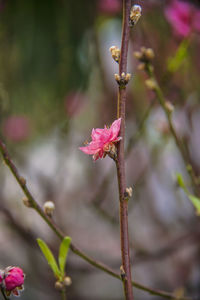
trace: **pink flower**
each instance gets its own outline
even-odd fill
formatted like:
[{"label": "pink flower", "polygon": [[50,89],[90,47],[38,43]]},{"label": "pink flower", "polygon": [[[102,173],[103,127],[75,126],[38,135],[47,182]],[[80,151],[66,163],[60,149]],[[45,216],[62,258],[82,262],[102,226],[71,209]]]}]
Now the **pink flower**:
[{"label": "pink flower", "polygon": [[15,142],[19,142],[24,140],[29,136],[30,130],[29,121],[26,117],[22,116],[10,116],[4,121],[3,126],[3,134],[10,140]]},{"label": "pink flower", "polygon": [[193,30],[198,31],[200,32],[200,10],[199,10],[195,7],[192,4],[177,0],[172,0],[165,10],[165,14],[167,19],[174,29],[175,33],[180,36],[183,37],[187,37]]},{"label": "pink flower", "polygon": [[5,269],[4,273],[3,286],[7,295],[10,296],[11,293],[16,296],[18,296],[20,290],[23,290],[24,278],[25,276],[22,269],[18,267],[9,267]]},{"label": "pink flower", "polygon": [[91,155],[93,155],[93,159],[96,161],[98,158],[102,158],[105,157],[108,152],[113,148],[114,144],[115,143],[121,140],[121,137],[118,137],[120,129],[121,122],[121,118],[115,120],[110,127],[111,128],[107,128],[106,126],[102,129],[98,128],[92,130],[92,135],[91,133],[92,140],[87,146],[78,148],[86,154]]},{"label": "pink flower", "polygon": [[112,15],[120,12],[121,8],[121,1],[119,0],[98,0],[97,6],[100,13],[108,14],[112,14]]}]

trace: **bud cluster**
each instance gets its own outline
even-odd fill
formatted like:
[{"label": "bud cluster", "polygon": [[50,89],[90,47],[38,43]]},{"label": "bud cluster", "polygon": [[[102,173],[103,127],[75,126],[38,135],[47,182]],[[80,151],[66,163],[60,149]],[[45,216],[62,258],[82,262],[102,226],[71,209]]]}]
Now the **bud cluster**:
[{"label": "bud cluster", "polygon": [[67,276],[65,277],[64,277],[63,281],[56,281],[55,283],[55,287],[56,289],[61,291],[72,284],[72,282],[71,277]]},{"label": "bud cluster", "polygon": [[133,52],[135,53],[134,54],[135,58],[139,60],[141,63],[145,64],[149,63],[153,60],[155,56],[154,52],[152,48],[149,48],[141,47],[140,51]]},{"label": "bud cluster", "polygon": [[127,187],[124,194],[125,198],[125,200],[129,201],[128,200],[132,197],[133,190],[132,187]]},{"label": "bud cluster", "polygon": [[124,72],[120,74],[122,75],[121,76],[118,74],[113,75],[115,76],[115,79],[119,85],[119,86],[123,88],[124,87],[127,85],[131,77],[131,74],[129,73],[125,74]]}]

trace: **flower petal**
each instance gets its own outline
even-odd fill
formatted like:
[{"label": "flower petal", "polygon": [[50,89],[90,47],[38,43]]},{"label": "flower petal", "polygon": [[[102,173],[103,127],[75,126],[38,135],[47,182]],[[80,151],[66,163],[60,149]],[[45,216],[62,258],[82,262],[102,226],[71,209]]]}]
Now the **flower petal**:
[{"label": "flower petal", "polygon": [[115,141],[117,138],[119,134],[121,123],[121,118],[120,118],[116,120],[112,123],[112,124],[109,130],[110,130],[110,141]]},{"label": "flower petal", "polygon": [[94,154],[98,152],[101,148],[102,147],[100,142],[98,141],[96,142],[92,141],[92,142],[88,144],[88,145],[84,147],[80,147],[79,149],[86,154]]}]

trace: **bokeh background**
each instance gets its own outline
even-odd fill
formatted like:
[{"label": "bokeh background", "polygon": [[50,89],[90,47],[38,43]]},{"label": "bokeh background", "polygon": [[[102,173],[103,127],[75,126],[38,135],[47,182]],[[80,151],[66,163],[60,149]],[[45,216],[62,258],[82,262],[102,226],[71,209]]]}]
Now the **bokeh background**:
[{"label": "bokeh background", "polygon": [[[91,256],[104,262],[118,272],[120,265],[120,250],[117,183],[114,163],[108,158],[95,162],[78,149],[90,136],[91,129],[111,124],[116,117],[117,87],[113,74],[117,72],[118,66],[111,58],[109,47],[113,45],[120,47],[121,31],[121,0],[50,0],[46,1],[24,0],[1,0],[0,5],[0,134],[22,175],[26,178],[28,187],[41,205],[48,201],[53,201],[56,207],[54,219],[65,232],[72,237],[73,242]],[[128,88],[126,132],[126,146],[128,150],[126,162],[127,185],[133,187],[133,197],[130,201],[129,216],[131,255],[134,279],[153,288],[161,289],[181,295],[187,294],[200,299],[200,270],[199,219],[192,204],[176,182],[176,172],[182,173],[189,190],[193,193],[183,160],[170,133],[165,116],[153,92],[148,90],[145,85],[146,73],[137,69],[138,63],[133,56],[133,51],[138,51],[141,46],[152,47],[155,52],[154,66],[156,75],[166,97],[174,106],[173,119],[177,132],[187,146],[192,165],[198,175],[200,170],[200,87],[199,83],[200,67],[200,9],[197,1],[191,1],[180,13],[177,7],[171,17],[167,11],[176,1],[137,0],[143,9],[143,16],[131,33],[128,70],[133,76]],[[59,292],[54,289],[55,278],[36,244],[36,237],[44,239],[54,253],[58,254],[59,240],[33,210],[26,208],[21,200],[23,195],[15,180],[1,159],[0,168],[0,266],[17,265],[22,267],[26,272],[25,290],[20,299],[60,299]],[[72,279],[72,284],[67,290],[68,300],[123,300],[123,290],[120,282],[89,265],[71,252],[68,258],[66,272]],[[134,288],[135,300],[161,299]]]}]

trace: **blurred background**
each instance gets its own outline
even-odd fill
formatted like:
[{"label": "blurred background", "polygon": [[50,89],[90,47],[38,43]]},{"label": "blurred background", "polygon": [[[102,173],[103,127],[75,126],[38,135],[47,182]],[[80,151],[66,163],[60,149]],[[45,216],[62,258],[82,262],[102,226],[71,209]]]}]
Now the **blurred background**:
[{"label": "blurred background", "polygon": [[[50,0],[46,1],[22,0],[0,0],[0,135],[31,191],[41,206],[47,201],[53,201],[56,207],[54,218],[58,225],[72,238],[73,242],[88,254],[118,271],[120,266],[120,250],[117,182],[114,163],[108,158],[95,162],[78,149],[86,140],[90,140],[91,129],[111,124],[116,118],[117,87],[113,74],[118,72],[118,65],[112,60],[109,49],[112,45],[120,47],[121,33],[121,0]],[[143,15],[131,33],[128,69],[133,75],[128,88],[126,132],[126,162],[127,186],[133,186],[133,197],[129,202],[129,217],[132,270],[134,280],[156,289],[162,289],[180,295],[186,294],[200,300],[200,234],[199,219],[191,202],[176,183],[176,172],[181,173],[191,193],[193,193],[183,160],[171,134],[163,111],[153,92],[145,87],[146,74],[137,68],[138,64],[132,53],[143,46],[153,48],[155,52],[154,66],[156,75],[166,97],[174,106],[173,119],[178,136],[183,139],[196,175],[200,170],[200,87],[199,83],[200,67],[200,7],[197,1],[137,0],[143,10]],[[23,195],[12,175],[1,159],[0,166],[0,268],[15,265],[22,267],[26,274],[25,289],[20,299],[61,299],[54,287],[55,279],[36,243],[36,238],[42,238],[57,256],[60,241],[34,211],[25,207],[21,200]],[[67,290],[68,300],[123,300],[123,290],[120,282],[88,264],[70,251],[65,272],[72,278],[72,284]],[[162,299],[134,289],[136,300]]]}]

